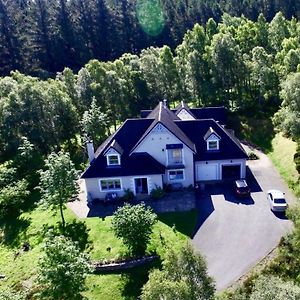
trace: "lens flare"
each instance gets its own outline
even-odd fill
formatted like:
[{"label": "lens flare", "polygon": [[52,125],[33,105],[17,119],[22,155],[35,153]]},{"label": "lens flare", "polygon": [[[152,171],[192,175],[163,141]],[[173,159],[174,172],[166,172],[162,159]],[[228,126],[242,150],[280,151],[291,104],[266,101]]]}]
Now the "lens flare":
[{"label": "lens flare", "polygon": [[165,24],[165,20],[163,10],[159,2],[159,0],[139,0],[137,1],[136,10],[137,18],[140,25],[144,32],[150,36],[157,36],[161,33],[163,29]]}]

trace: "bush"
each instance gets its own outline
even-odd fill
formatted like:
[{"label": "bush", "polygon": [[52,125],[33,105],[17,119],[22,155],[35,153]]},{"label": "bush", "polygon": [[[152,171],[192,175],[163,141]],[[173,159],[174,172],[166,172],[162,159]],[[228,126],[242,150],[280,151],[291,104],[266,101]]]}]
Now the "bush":
[{"label": "bush", "polygon": [[162,299],[171,300],[175,299],[188,300],[196,300],[200,299],[204,300],[208,300],[214,299],[215,286],[212,279],[207,272],[206,262],[204,260],[199,254],[195,253],[191,245],[187,244],[177,253],[172,250],[168,252],[162,264],[163,264],[162,270],[155,270],[150,273],[149,281],[143,286],[141,298],[143,300]]},{"label": "bush", "polygon": [[130,201],[134,199],[134,193],[129,189],[125,189],[124,192],[125,193],[123,197],[123,200],[126,201]]},{"label": "bush", "polygon": [[296,152],[294,156],[294,160],[296,169],[299,175],[300,175],[300,141],[298,141],[297,146]]},{"label": "bush", "polygon": [[112,227],[114,232],[117,237],[122,239],[125,245],[128,247],[132,254],[137,255],[144,254],[152,232],[154,223],[156,222],[157,218],[156,214],[150,208],[146,208],[144,203],[142,203],[137,205],[133,206],[126,204],[118,209],[114,214],[112,221]]},{"label": "bush", "polygon": [[249,152],[251,153],[248,153],[249,160],[256,160],[260,158],[253,152]]},{"label": "bush", "polygon": [[45,241],[44,251],[44,255],[40,258],[38,266],[38,282],[41,289],[41,292],[38,298],[39,299],[43,298],[56,300],[65,299],[82,299],[81,293],[85,288],[85,280],[87,273],[91,271],[87,256],[81,252],[71,240],[63,236],[55,236],[50,232]]},{"label": "bush", "polygon": [[151,197],[154,199],[160,199],[165,196],[165,191],[160,187],[156,185],[155,189],[152,189],[151,193]]},{"label": "bush", "polygon": [[22,207],[26,200],[29,194],[28,189],[27,191],[28,184],[26,180],[20,180],[20,181],[2,188],[0,192],[0,217],[15,216],[19,214],[22,209]]}]

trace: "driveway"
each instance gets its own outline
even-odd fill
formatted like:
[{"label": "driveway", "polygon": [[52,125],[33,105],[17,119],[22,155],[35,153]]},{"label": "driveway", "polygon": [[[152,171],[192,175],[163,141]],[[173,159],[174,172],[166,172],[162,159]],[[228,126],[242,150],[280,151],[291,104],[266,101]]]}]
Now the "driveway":
[{"label": "driveway", "polygon": [[266,198],[266,191],[272,188],[276,188],[285,192],[288,202],[291,203],[295,201],[295,197],[289,190],[287,186],[267,156],[257,151],[260,158],[258,161],[248,161],[248,178],[249,184],[253,191],[250,199],[238,201],[232,194],[232,190],[230,186],[207,186],[204,192],[197,201],[200,212],[200,217],[197,229],[193,239],[193,245],[207,260],[209,274],[216,280],[216,286],[219,291],[228,287],[246,273],[277,246],[282,236],[291,230],[293,224],[282,215],[275,215],[270,211],[268,202]]}]

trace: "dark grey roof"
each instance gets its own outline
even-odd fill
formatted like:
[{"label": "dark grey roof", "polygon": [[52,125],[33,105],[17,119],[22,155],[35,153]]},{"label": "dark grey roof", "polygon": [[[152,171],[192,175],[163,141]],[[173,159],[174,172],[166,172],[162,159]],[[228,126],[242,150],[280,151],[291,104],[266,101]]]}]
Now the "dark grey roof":
[{"label": "dark grey roof", "polygon": [[212,127],[209,127],[209,128],[204,136],[204,140],[207,140],[212,134],[216,135],[220,140],[220,137],[215,131]]},{"label": "dark grey roof", "polygon": [[197,119],[192,112],[190,108],[185,102],[181,101],[179,105],[175,108],[176,112],[176,116],[177,115],[179,114],[181,110],[185,109],[193,118]]},{"label": "dark grey roof", "polygon": [[123,154],[123,150],[121,146],[120,146],[116,140],[115,138],[107,148],[105,152],[109,151],[108,150],[112,148],[113,149],[119,153],[121,155]]},{"label": "dark grey roof", "polygon": [[[147,153],[133,153],[133,149],[138,145],[157,124],[161,124],[176,136],[180,141],[191,149],[195,154],[195,160],[237,159],[240,158],[247,158],[247,155],[237,139],[213,119],[193,120],[180,120],[171,110],[163,106],[162,102],[152,111],[147,116],[147,118],[126,120],[120,128],[103,143],[100,145],[95,154],[95,159],[82,175],[82,178],[112,177],[137,175],[158,174],[164,174],[166,168]],[[107,162],[104,153],[111,147],[121,154],[121,166],[107,166]],[[220,150],[216,151],[207,151],[206,142],[203,137],[208,133],[213,133],[220,137]],[[211,113],[210,109],[204,111]],[[200,110],[204,116],[203,109]],[[212,108],[215,110],[220,108]]]},{"label": "dark grey roof", "polygon": [[171,110],[164,106],[162,102],[161,101],[152,112],[148,115],[146,119],[155,119],[152,123],[133,148],[132,148],[131,152],[135,151],[134,150],[144,139],[151,131],[156,125],[160,123],[164,126],[188,147],[194,152],[195,152],[195,146],[193,142],[188,138],[176,124],[174,121],[176,120],[180,121],[180,118],[176,116],[174,112],[171,111]]},{"label": "dark grey roof", "polygon": [[107,166],[107,162],[105,156],[102,155],[97,158],[92,165],[89,166],[86,171],[82,174],[81,178],[87,178],[110,177],[131,176],[135,175],[139,176],[140,175],[165,174],[165,167],[162,165],[151,156],[147,153],[135,153],[130,156],[121,156],[121,166]]},{"label": "dark grey roof", "polygon": [[[237,139],[232,137],[222,126],[212,119],[206,120],[197,120],[175,121],[178,126],[195,144],[197,153],[195,155],[195,160],[212,160],[235,159],[244,159],[248,157],[246,153]],[[215,151],[208,151],[206,142],[203,138],[209,129],[210,127],[220,137],[219,146],[219,150]]]}]

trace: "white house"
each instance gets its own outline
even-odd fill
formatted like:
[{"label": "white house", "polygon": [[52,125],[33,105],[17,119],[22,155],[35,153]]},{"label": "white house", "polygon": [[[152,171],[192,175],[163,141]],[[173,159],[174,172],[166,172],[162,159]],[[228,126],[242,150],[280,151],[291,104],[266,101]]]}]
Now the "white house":
[{"label": "white house", "polygon": [[108,192],[115,192],[121,197],[126,189],[130,189],[135,195],[142,194],[150,194],[151,190],[158,186],[162,187],[167,184],[187,187],[193,185],[197,182],[216,181],[226,179],[237,179],[245,177],[247,155],[238,141],[225,127],[226,116],[224,107],[190,109],[183,101],[175,110],[171,110],[161,101],[158,106],[151,111],[141,111],[141,119],[129,119],[94,152],[93,144],[88,141],[88,149],[90,164],[81,176],[85,181],[88,195],[92,198],[104,198]]}]

